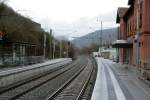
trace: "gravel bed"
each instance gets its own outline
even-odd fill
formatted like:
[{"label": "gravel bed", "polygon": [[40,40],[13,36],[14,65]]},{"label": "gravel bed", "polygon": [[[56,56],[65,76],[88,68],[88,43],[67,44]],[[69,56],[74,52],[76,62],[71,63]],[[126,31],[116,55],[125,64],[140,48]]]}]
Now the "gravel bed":
[{"label": "gravel bed", "polygon": [[79,69],[80,71],[80,68],[84,67],[84,66],[87,61],[85,60],[80,59],[79,61],[81,62],[79,63],[69,70],[60,75],[55,78],[52,79],[44,84],[43,84],[39,87],[36,88],[31,91],[30,91],[19,98],[17,99],[22,100],[44,100],[51,94],[55,91],[71,77],[69,76],[73,76]]},{"label": "gravel bed", "polygon": [[59,71],[57,67],[57,70],[53,70],[54,72],[51,71],[49,75],[48,73],[46,76],[38,78],[39,79],[33,80],[31,81],[18,87],[14,88],[12,88],[12,89],[1,94],[0,95],[0,100],[9,100],[14,97],[18,95],[23,94],[32,90],[32,88],[38,87],[38,86],[43,84],[40,84],[46,81],[59,74],[60,73],[65,72],[63,71],[67,70],[79,62],[77,61],[69,65],[62,68],[59,68]]},{"label": "gravel bed", "polygon": [[69,84],[66,88],[62,90],[63,91],[59,93],[54,99],[55,100],[75,100],[79,97],[80,98],[79,96],[82,96],[81,90],[85,88],[86,88],[86,87],[85,83],[89,80],[89,76],[91,76],[91,71],[93,70],[93,66],[92,65],[91,60],[89,60],[87,65],[83,71]]},{"label": "gravel bed", "polygon": [[81,100],[91,100],[92,93],[94,88],[97,75],[97,64],[95,60],[94,61],[94,57],[92,60],[92,64],[94,67],[92,74],[92,75],[88,84],[87,88],[86,88]]}]

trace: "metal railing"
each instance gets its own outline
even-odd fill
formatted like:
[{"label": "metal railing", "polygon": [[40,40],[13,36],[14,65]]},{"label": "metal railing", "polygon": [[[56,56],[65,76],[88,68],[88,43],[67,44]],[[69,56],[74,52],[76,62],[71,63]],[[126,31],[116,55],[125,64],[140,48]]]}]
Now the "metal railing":
[{"label": "metal railing", "polygon": [[149,81],[150,79],[150,59],[146,60],[142,60],[141,63],[142,63],[141,68],[141,72],[144,78],[148,79]]},{"label": "metal railing", "polygon": [[4,58],[0,58],[0,65],[3,66],[13,65],[11,66],[16,65],[26,65],[33,64],[37,63],[44,62],[44,57],[42,56],[32,56],[18,57],[13,58],[11,55],[5,55]]}]

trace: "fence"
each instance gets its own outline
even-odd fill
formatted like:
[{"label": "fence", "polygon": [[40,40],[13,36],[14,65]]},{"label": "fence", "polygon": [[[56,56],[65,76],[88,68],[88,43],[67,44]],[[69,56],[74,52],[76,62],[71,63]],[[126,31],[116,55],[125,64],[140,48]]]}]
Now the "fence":
[{"label": "fence", "polygon": [[19,65],[27,65],[37,63],[44,62],[44,57],[42,56],[34,56],[20,57],[15,57],[15,59],[11,56],[7,56],[9,55],[5,56],[3,57],[5,58],[1,58],[0,56],[0,65],[3,66],[8,66],[12,65],[10,66]]},{"label": "fence", "polygon": [[4,44],[0,44],[0,64],[1,66],[16,65],[24,65],[36,63],[45,61],[44,60],[44,59],[43,55],[38,51],[42,51],[38,49],[40,48],[35,45],[33,45],[25,43],[16,43],[8,42]]}]

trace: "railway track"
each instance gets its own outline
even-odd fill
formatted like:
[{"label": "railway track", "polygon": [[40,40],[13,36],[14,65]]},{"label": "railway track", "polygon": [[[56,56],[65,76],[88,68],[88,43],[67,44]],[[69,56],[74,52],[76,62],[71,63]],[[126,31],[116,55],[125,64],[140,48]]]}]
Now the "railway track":
[{"label": "railway track", "polygon": [[12,87],[0,92],[0,100],[46,100],[44,99],[51,100],[78,100],[85,99],[89,98],[87,93],[85,91],[90,83],[90,78],[93,77],[93,70],[94,68],[91,60],[87,58],[86,59],[81,57],[81,58],[68,65],[57,68],[52,70],[48,73],[42,75],[31,80],[27,80],[27,81],[19,85]]},{"label": "railway track", "polygon": [[55,61],[44,62],[46,63],[37,64],[29,66],[24,67],[16,68],[10,70],[0,71],[0,93],[4,92],[4,90],[10,89],[12,86],[12,88],[21,84],[23,84],[28,81],[32,80],[39,77],[51,72],[52,72],[58,68],[59,69],[63,66],[69,64],[71,61],[71,59],[65,59],[67,60],[62,60],[62,61],[57,60],[54,62]]},{"label": "railway track", "polygon": [[[94,68],[92,64],[92,61],[90,60],[88,60],[88,62],[85,68],[84,69],[84,70],[78,72],[73,76],[66,82],[55,92],[46,99],[49,100],[81,100],[84,93],[89,83],[90,79],[91,78],[93,74],[93,70]],[[85,100],[85,97],[84,98]]]},{"label": "railway track", "polygon": [[98,67],[97,68],[97,63],[94,58],[93,60],[92,58],[93,70],[91,77],[89,81],[89,83],[86,88],[84,93],[83,94],[81,99],[79,100],[91,100],[92,94],[94,88],[97,75],[97,71]]},{"label": "railway track", "polygon": [[43,83],[41,82],[46,82],[47,79],[48,81],[48,76],[49,74],[53,74],[54,72],[58,73],[54,75],[56,75],[60,72],[56,72],[60,70],[62,72],[68,70],[70,70],[68,69],[72,67],[70,66],[74,66],[77,62],[78,64],[78,61],[75,62],[70,65],[66,67],[67,66],[63,66],[56,68],[55,68],[49,71],[49,73],[45,73],[42,75],[37,76],[39,77],[31,78],[31,81],[30,79],[25,81],[26,82],[21,82],[21,84],[15,85],[12,87],[10,85],[10,88],[6,88],[6,89],[0,91],[0,100],[9,100],[15,98],[21,94],[23,94],[28,91],[32,89],[33,88],[37,87],[39,85]]},{"label": "railway track", "polygon": [[[0,93],[0,100],[12,100],[19,99],[32,100],[30,99],[35,100],[45,100],[46,96],[49,94],[53,93],[56,89],[57,88],[66,81],[69,77],[64,78],[63,82],[61,79],[62,82],[58,82],[60,83],[56,85],[56,84],[61,78],[62,80],[64,76],[68,75],[72,75],[77,71],[83,68],[84,68],[84,66],[86,62],[86,60],[82,62],[84,63],[79,63],[79,62],[81,59],[67,66],[54,70],[52,71],[54,72],[47,73],[47,74],[34,79],[29,81],[25,82],[24,83],[19,85],[6,90]],[[47,86],[51,88],[46,88]],[[51,84],[50,86],[48,85]],[[43,92],[45,93],[40,93]],[[69,73],[71,74],[68,74]],[[54,86],[55,85],[57,86]],[[45,91],[47,92],[44,92]]]}]

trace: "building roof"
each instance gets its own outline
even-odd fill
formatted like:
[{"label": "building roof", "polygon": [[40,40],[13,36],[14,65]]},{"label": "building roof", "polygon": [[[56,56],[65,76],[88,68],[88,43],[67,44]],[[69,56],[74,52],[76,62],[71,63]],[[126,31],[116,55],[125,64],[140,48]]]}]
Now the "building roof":
[{"label": "building roof", "polygon": [[117,40],[113,42],[112,45],[113,48],[129,48],[133,47],[133,43],[131,43],[126,40]]},{"label": "building roof", "polygon": [[117,14],[116,23],[119,23],[120,22],[120,18],[123,18],[128,9],[127,7],[119,7],[117,11]]},{"label": "building roof", "polygon": [[134,8],[134,4],[136,0],[128,0],[128,3],[129,7],[127,11],[126,12],[123,17],[125,21],[126,20],[128,19],[128,15],[129,17],[132,13],[133,15]]},{"label": "building roof", "polygon": [[132,5],[133,4],[135,0],[129,0],[128,3],[128,5]]},{"label": "building roof", "polygon": [[124,15],[123,17],[125,21],[126,20],[129,18],[127,17],[131,15],[129,14],[134,14],[132,13],[133,9],[132,6],[130,6],[127,11]]}]

